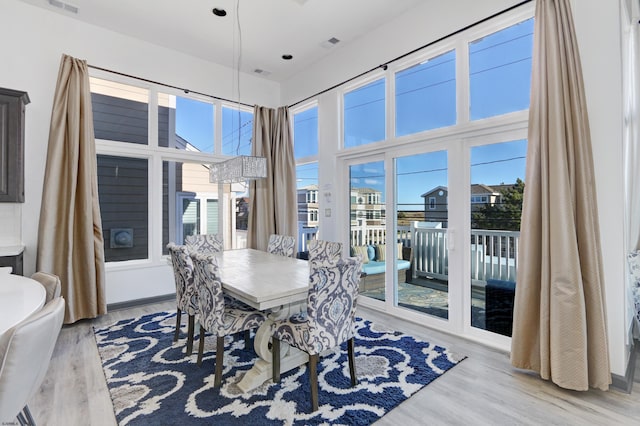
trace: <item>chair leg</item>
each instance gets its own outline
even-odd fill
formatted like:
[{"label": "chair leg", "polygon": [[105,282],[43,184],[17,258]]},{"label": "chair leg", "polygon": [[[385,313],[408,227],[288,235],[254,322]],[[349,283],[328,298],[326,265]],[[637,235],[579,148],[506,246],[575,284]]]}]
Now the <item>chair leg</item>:
[{"label": "chair leg", "polygon": [[351,380],[351,386],[353,387],[357,385],[357,376],[356,372],[354,352],[355,352],[354,343],[354,339],[353,337],[348,340],[347,344],[348,348],[348,356],[350,372]]},{"label": "chair leg", "polygon": [[214,387],[219,387],[221,384],[222,368],[223,364],[224,348],[224,336],[217,336],[216,354],[215,377],[214,383]]},{"label": "chair leg", "polygon": [[176,319],[176,328],[173,341],[176,342],[179,338],[179,334],[181,323],[181,312],[180,308],[177,308]]},{"label": "chair leg", "polygon": [[198,351],[197,364],[200,367],[202,363],[203,352],[204,346],[205,335],[206,331],[202,325],[200,325],[200,331]]},{"label": "chair leg", "polygon": [[189,356],[192,354],[193,348],[194,329],[195,317],[194,315],[189,315],[188,318],[188,328],[187,347],[187,351],[186,355]]},{"label": "chair leg", "polygon": [[309,355],[309,368],[311,393],[312,405],[312,412],[315,412],[318,408],[318,392],[317,369],[317,365],[319,356],[317,353],[313,355]]},{"label": "chair leg", "polygon": [[250,337],[250,330],[246,330],[244,331],[245,349],[249,349],[250,347],[251,340]]},{"label": "chair leg", "polygon": [[272,353],[272,378],[274,383],[280,383],[280,341],[274,337],[272,340],[272,345],[271,349]]},{"label": "chair leg", "polygon": [[23,412],[19,412],[17,416],[17,419],[20,425],[21,426],[28,426],[28,423],[23,414]]},{"label": "chair leg", "polygon": [[36,424],[34,419],[33,418],[27,405],[26,404],[23,410],[24,413],[27,421],[29,425],[34,425]]}]

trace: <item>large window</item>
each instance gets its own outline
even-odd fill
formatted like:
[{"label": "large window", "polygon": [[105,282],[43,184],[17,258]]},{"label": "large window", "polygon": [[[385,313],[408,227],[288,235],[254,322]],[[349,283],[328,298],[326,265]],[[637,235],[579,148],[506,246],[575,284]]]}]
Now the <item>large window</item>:
[{"label": "large window", "polygon": [[345,148],[355,147],[386,139],[385,128],[385,115],[386,111],[385,106],[385,79],[379,79],[364,86],[351,91],[344,95],[344,144]]},{"label": "large window", "polygon": [[319,232],[319,198],[318,175],[318,164],[317,160],[319,139],[318,134],[318,106],[314,104],[309,106],[304,106],[292,114],[294,146],[294,151],[296,162],[297,213],[298,232],[297,239],[299,252],[303,253],[307,251],[307,243],[312,239],[318,238]]},{"label": "large window", "polygon": [[[246,227],[248,193],[242,185],[225,185],[221,195],[217,183],[209,183],[209,163],[221,160],[213,154],[250,154],[253,119],[252,111],[212,100],[185,96],[178,93],[170,93],[161,86],[138,87],[132,84],[109,81],[92,77],[91,84],[98,165],[99,196],[107,262],[154,260],[167,253],[166,246],[168,242],[183,243],[186,236],[198,233],[222,233],[227,247],[235,247],[239,242],[238,234],[246,231],[235,227]],[[149,128],[157,122],[157,131]],[[216,123],[220,123],[221,127],[216,133]]]},{"label": "large window", "polygon": [[533,18],[527,20],[469,43],[470,91],[470,108],[472,120],[484,118],[515,111],[527,109],[529,105],[533,35]]},{"label": "large window", "polygon": [[[338,154],[342,171],[349,180],[342,197],[351,201],[341,217],[349,218],[349,233],[345,237],[356,252],[367,253],[369,245],[385,246],[383,265],[368,262],[360,288],[364,303],[456,332],[502,345],[510,334],[509,303],[513,302],[524,179],[533,33],[533,5],[525,5],[507,16],[485,22],[434,44],[397,64],[390,63],[383,76],[364,78],[343,95],[343,148]],[[379,250],[369,254],[378,260]]]},{"label": "large window", "polygon": [[415,65],[396,74],[396,137],[455,124],[456,120],[456,110],[455,51],[450,51]]}]

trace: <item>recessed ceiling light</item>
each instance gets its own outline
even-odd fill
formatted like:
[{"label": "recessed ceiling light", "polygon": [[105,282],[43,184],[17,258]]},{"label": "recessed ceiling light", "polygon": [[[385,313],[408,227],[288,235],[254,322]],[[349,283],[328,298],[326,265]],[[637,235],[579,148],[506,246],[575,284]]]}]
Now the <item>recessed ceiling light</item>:
[{"label": "recessed ceiling light", "polygon": [[226,10],[219,8],[213,8],[212,11],[213,14],[217,16],[222,17],[226,16],[227,14]]},{"label": "recessed ceiling light", "polygon": [[290,60],[294,57],[290,54],[283,54],[282,57],[283,60]]}]

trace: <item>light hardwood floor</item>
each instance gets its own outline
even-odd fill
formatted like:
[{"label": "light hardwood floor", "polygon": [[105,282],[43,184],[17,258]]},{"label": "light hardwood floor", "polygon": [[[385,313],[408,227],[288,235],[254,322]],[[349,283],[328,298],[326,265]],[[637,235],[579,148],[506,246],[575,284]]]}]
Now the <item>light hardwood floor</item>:
[{"label": "light hardwood floor", "polygon": [[[616,390],[579,392],[564,390],[529,373],[516,370],[510,366],[508,354],[447,334],[364,308],[359,308],[358,316],[445,347],[468,358],[386,415],[376,425],[614,425],[640,425],[640,371],[636,372],[635,392],[628,394]],[[122,319],[159,311],[175,309],[175,302],[170,301],[114,311],[98,319],[63,327],[45,380],[40,390],[28,404],[38,425],[71,426],[78,425],[107,426],[116,424],[111,403],[93,336],[92,325],[103,326]]]}]

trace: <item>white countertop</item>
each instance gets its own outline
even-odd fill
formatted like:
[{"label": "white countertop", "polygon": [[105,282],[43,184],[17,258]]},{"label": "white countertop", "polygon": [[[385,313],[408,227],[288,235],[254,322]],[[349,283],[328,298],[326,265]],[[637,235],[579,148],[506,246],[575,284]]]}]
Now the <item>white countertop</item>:
[{"label": "white countertop", "polygon": [[18,255],[24,251],[25,247],[24,245],[18,245],[8,246],[0,245],[0,257],[9,256],[14,256]]}]

